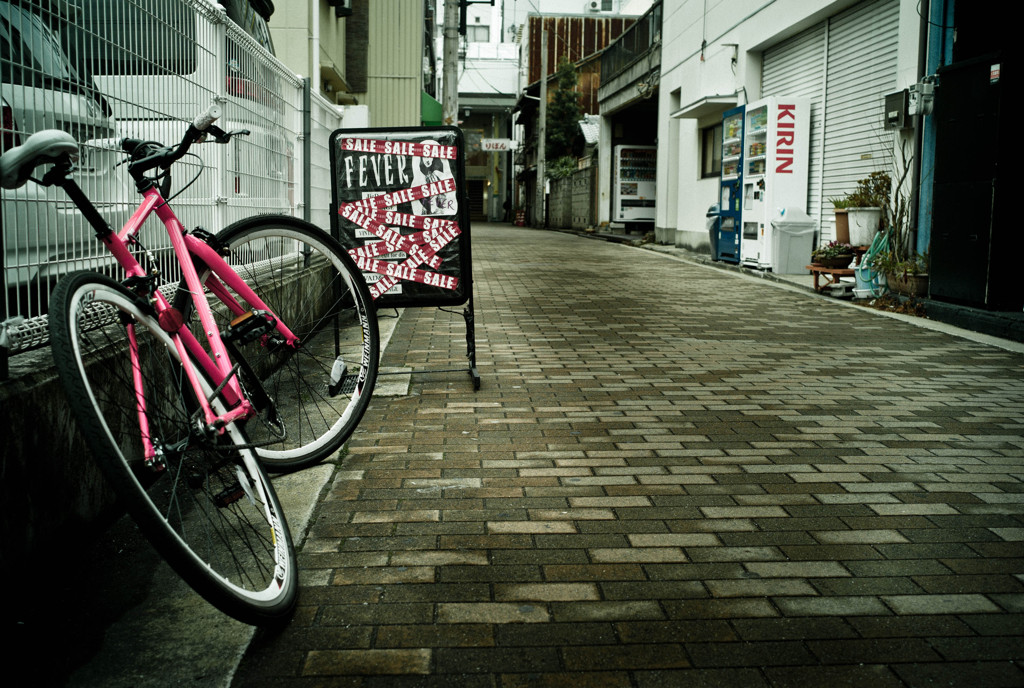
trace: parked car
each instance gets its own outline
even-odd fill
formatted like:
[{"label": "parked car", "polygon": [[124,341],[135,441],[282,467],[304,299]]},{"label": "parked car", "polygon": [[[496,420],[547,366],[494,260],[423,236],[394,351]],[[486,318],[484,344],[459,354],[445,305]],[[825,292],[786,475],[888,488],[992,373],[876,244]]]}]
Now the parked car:
[{"label": "parked car", "polygon": [[[73,135],[81,144],[81,157],[76,178],[107,220],[115,223],[128,193],[123,179],[112,171],[117,158],[113,151],[90,142],[113,138],[117,132],[110,105],[87,75],[82,74],[65,52],[53,26],[67,19],[57,12],[23,0],[0,0],[0,107],[2,111],[2,152],[21,143],[31,134],[44,129],[61,129]],[[3,268],[8,314],[33,315],[45,310],[46,285],[57,273],[94,264],[102,251],[91,229],[83,222],[74,206],[59,190],[30,183],[17,190],[2,192]],[[27,298],[36,302],[28,309]]]}]

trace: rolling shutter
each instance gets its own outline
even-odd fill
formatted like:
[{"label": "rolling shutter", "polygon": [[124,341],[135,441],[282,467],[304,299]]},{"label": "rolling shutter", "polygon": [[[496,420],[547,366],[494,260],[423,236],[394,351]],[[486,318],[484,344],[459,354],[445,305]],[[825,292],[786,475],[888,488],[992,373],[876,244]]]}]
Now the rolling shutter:
[{"label": "rolling shutter", "polygon": [[891,170],[892,133],[883,129],[884,96],[896,90],[899,13],[899,0],[875,0],[861,3],[765,51],[762,68],[762,96],[804,96],[812,100],[811,143],[808,188],[808,214],[818,220],[825,238],[834,238],[832,206],[828,199],[853,191],[856,181],[877,170]]},{"label": "rolling shutter", "polygon": [[807,212],[810,217],[819,219],[821,203],[822,155],[822,129],[825,95],[825,77],[827,38],[827,24],[823,22],[766,51],[763,56],[762,83],[762,96],[806,97],[811,103],[810,155],[808,170],[808,189]]}]

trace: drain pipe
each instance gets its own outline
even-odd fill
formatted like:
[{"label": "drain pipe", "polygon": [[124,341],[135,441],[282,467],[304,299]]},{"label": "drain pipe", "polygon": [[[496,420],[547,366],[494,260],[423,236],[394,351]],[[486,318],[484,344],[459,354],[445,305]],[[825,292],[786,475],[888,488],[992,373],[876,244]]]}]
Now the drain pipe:
[{"label": "drain pipe", "polygon": [[[918,222],[920,215],[920,187],[922,176],[922,160],[925,114],[920,113],[915,124],[911,186],[910,220],[911,234],[909,238],[910,245],[917,254],[918,251]],[[921,83],[926,75],[928,60],[928,45],[930,6],[930,0],[920,0],[917,83]]]}]

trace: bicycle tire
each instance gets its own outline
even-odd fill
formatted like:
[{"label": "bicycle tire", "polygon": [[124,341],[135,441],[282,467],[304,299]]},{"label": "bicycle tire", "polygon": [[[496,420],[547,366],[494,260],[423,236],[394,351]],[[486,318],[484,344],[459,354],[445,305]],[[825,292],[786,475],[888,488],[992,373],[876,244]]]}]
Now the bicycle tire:
[{"label": "bicycle tire", "polygon": [[[285,355],[262,339],[235,345],[235,354],[244,359],[272,400],[274,410],[285,425],[287,435],[282,441],[275,436],[275,429],[258,418],[248,420],[246,430],[267,470],[278,472],[298,470],[320,462],[337,452],[356,429],[371,399],[378,371],[380,343],[376,312],[364,278],[343,247],[328,234],[308,222],[287,216],[260,215],[237,222],[217,233],[216,241],[229,251],[227,260],[237,273],[300,340],[301,346]],[[214,296],[209,296],[218,324],[224,332],[232,315]]]},{"label": "bicycle tire", "polygon": [[[193,418],[197,402],[170,337],[160,326],[147,302],[113,280],[97,273],[79,272],[61,279],[52,296],[49,323],[54,361],[80,432],[130,516],[172,568],[206,600],[235,619],[254,625],[277,623],[291,615],[297,600],[297,564],[293,543],[276,493],[239,424],[229,423],[222,434],[210,439]],[[162,450],[164,468],[158,471],[143,465],[143,437],[133,381],[135,371],[142,377],[150,439]],[[128,347],[130,329],[138,342],[139,365],[134,369]],[[202,378],[205,394],[209,397],[213,388]],[[224,411],[214,399],[215,411]]]}]

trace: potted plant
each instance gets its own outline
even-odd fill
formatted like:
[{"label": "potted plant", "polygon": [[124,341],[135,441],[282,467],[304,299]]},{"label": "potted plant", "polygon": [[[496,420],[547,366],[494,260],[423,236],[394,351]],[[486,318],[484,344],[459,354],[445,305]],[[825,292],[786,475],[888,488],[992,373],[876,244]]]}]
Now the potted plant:
[{"label": "potted plant", "polygon": [[870,244],[879,228],[884,208],[888,206],[891,178],[887,172],[877,171],[858,181],[855,190],[846,196],[847,209],[849,221],[850,243],[856,246],[866,246]]},{"label": "potted plant", "polygon": [[890,194],[886,196],[886,211],[884,221],[884,234],[880,239],[881,248],[870,259],[872,269],[884,276],[890,290],[910,296],[925,296],[928,292],[928,256],[919,252],[912,246],[913,234],[911,224],[910,199],[904,186],[911,167],[905,144],[900,149],[901,159],[896,167],[898,179]]},{"label": "potted plant", "polygon": [[812,253],[812,263],[830,268],[844,268],[850,265],[854,258],[855,253],[853,247],[848,243],[843,243],[836,241],[830,241],[829,243],[819,248]]},{"label": "potted plant", "polygon": [[828,200],[833,204],[835,223],[835,241],[842,243],[850,243],[850,236],[848,212],[849,202],[846,197],[833,197]]},{"label": "potted plant", "polygon": [[927,256],[915,252],[911,254],[905,254],[901,257],[890,251],[875,257],[873,264],[878,271],[885,275],[887,284],[890,290],[904,295],[918,297],[926,296],[928,292],[928,260]]}]

